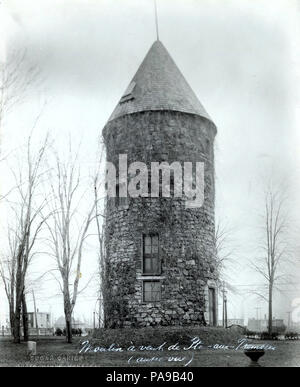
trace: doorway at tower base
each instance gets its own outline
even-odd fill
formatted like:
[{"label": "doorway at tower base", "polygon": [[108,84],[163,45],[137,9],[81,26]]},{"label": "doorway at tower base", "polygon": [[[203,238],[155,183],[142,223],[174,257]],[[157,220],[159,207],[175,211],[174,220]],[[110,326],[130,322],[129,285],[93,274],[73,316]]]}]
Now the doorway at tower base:
[{"label": "doorway at tower base", "polygon": [[[191,292],[189,297],[179,299],[163,299],[156,302],[147,302],[142,298],[140,302],[136,302],[137,297],[131,297],[125,293],[128,287],[122,286],[111,288],[107,295],[107,301],[105,305],[106,315],[105,328],[136,328],[173,326],[182,327],[205,326],[214,327],[217,325],[218,317],[218,288],[215,281],[207,279],[206,283],[202,280],[201,285],[195,292]],[[143,278],[139,278],[136,288],[131,290],[142,289],[143,292],[142,297],[145,297],[145,292],[149,291],[149,284],[155,284],[151,292],[157,292],[162,290],[161,277],[158,277],[159,281],[153,277],[151,280]],[[122,276],[123,281],[128,277]],[[182,292],[184,296],[188,292]]]}]

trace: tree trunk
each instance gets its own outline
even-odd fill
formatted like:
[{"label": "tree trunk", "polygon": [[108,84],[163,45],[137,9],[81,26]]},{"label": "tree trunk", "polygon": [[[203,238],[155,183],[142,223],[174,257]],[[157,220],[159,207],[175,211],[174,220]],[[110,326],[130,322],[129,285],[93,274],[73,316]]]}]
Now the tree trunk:
[{"label": "tree trunk", "polygon": [[20,343],[21,341],[20,327],[21,325],[21,318],[22,300],[24,292],[24,278],[22,272],[22,252],[23,250],[20,246],[17,258],[17,270],[16,279],[15,286],[16,284],[15,293],[16,294],[15,301],[14,324],[14,343]]},{"label": "tree trunk", "polygon": [[24,340],[26,343],[29,339],[29,336],[28,321],[27,307],[25,295],[23,292],[22,303],[22,312],[23,330]]},{"label": "tree trunk", "polygon": [[67,343],[72,343],[72,308],[70,300],[69,285],[68,286],[69,282],[68,276],[63,276],[64,284],[64,289],[63,293],[64,301],[64,310],[66,326],[66,339]]},{"label": "tree trunk", "polygon": [[20,305],[16,307],[16,310],[14,318],[14,327],[13,331],[14,343],[20,343],[21,341],[20,329],[21,315],[21,303]]},{"label": "tree trunk", "polygon": [[268,333],[271,337],[272,331],[272,319],[273,321],[272,314],[272,301],[273,285],[274,284],[270,283],[269,288],[269,297],[268,314]]},{"label": "tree trunk", "polygon": [[70,297],[65,297],[64,304],[64,309],[66,324],[66,337],[67,343],[72,343],[72,311],[71,304],[69,298]]},{"label": "tree trunk", "polygon": [[9,311],[10,322],[11,336],[14,337],[14,319],[15,321],[14,313],[13,304],[10,304]]},{"label": "tree trunk", "polygon": [[66,335],[67,343],[72,343],[72,328],[71,313],[65,312],[66,326]]}]

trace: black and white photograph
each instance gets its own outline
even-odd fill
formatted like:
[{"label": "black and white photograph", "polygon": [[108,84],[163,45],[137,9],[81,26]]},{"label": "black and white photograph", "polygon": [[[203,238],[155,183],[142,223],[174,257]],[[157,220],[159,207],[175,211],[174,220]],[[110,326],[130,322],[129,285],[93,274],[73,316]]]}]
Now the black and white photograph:
[{"label": "black and white photograph", "polygon": [[199,383],[198,367],[300,367],[300,0],[0,0],[0,367],[98,367],[104,369],[103,382],[132,384],[167,382]]}]

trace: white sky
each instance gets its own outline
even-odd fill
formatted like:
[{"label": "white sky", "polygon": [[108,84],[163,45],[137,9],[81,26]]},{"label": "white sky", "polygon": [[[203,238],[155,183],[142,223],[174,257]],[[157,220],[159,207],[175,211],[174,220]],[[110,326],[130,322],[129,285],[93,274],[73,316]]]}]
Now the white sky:
[{"label": "white sky", "polygon": [[[238,272],[233,274],[233,283],[237,285],[258,283],[258,278],[250,274],[245,262],[253,255],[253,246],[257,238],[256,227],[261,206],[262,179],[272,176],[277,181],[285,180],[289,190],[295,230],[299,230],[300,147],[300,4],[297,0],[158,0],[160,38],[185,76],[218,128],[215,150],[217,215],[234,228],[233,238],[237,247]],[[8,48],[26,48],[31,62],[36,63],[42,73],[44,81],[29,94],[26,100],[9,115],[1,132],[3,149],[14,147],[25,139],[37,115],[43,110],[38,127],[38,136],[48,131],[63,145],[70,132],[75,141],[83,140],[84,162],[91,162],[96,151],[95,145],[100,132],[155,38],[153,0],[14,0],[3,0],[0,5],[0,58],[4,59]],[[229,317],[255,316],[257,301],[229,296]],[[47,298],[46,285],[37,294],[39,310],[52,310],[56,317],[63,314],[61,298]],[[79,298],[74,315],[91,317],[96,300],[95,288],[91,287],[85,295]],[[278,297],[274,315],[285,317],[291,300],[300,294],[290,292],[291,287],[287,287],[284,297]],[[88,279],[95,262],[95,253],[91,247],[87,253],[88,264],[84,265],[83,276]],[[7,311],[3,296],[0,292],[0,322]],[[261,313],[266,313],[263,303]]]}]

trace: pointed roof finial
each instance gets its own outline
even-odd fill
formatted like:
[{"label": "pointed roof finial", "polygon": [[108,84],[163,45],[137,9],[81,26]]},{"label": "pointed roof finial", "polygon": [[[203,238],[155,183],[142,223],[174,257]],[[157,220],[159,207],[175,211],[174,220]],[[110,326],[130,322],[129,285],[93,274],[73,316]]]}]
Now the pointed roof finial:
[{"label": "pointed roof finial", "polygon": [[154,0],[155,16],[156,32],[156,36],[158,41],[159,39],[159,35],[158,20],[157,4],[157,2],[158,1]]}]

